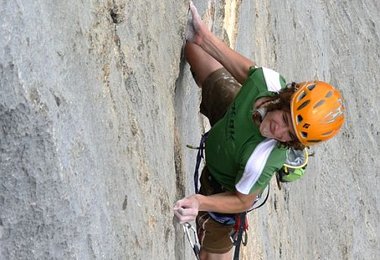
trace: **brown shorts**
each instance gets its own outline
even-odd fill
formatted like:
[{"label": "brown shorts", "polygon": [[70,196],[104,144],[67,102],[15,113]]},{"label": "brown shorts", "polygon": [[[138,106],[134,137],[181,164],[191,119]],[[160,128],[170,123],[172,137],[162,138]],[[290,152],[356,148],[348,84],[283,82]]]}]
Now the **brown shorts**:
[{"label": "brown shorts", "polygon": [[200,105],[200,112],[206,116],[209,120],[212,127],[218,120],[222,118],[230,105],[239,91],[241,86],[229,72],[224,68],[220,68],[209,75],[205,81],[202,86],[202,101]]},{"label": "brown shorts", "polygon": [[[212,219],[207,212],[199,212],[199,213],[196,219],[197,229],[198,236],[202,250],[212,253],[216,253],[221,254],[230,251],[233,246],[230,236],[234,230],[233,229],[234,225],[230,225],[222,224]],[[208,195],[219,193],[224,191],[222,187],[214,185],[212,185],[212,181],[210,181],[210,175],[207,167],[204,167],[201,175],[200,182],[201,184],[200,193],[207,196]]]},{"label": "brown shorts", "polygon": [[197,231],[201,249],[206,251],[210,253],[223,254],[229,252],[233,246],[231,235],[234,230],[234,225],[225,225],[213,220],[207,212],[199,212],[196,222],[197,222]]}]

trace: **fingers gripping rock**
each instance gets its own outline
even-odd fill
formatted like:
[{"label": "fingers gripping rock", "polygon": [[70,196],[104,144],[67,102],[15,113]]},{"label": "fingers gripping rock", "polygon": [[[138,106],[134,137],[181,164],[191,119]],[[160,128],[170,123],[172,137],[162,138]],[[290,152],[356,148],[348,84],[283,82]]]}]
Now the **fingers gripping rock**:
[{"label": "fingers gripping rock", "polygon": [[202,20],[195,6],[192,1],[190,1],[189,8],[191,15],[188,19],[185,36],[187,41],[193,42],[197,33],[199,31]]},{"label": "fingers gripping rock", "polygon": [[199,204],[197,200],[194,196],[191,196],[178,201],[177,201],[174,207],[174,213],[180,223],[182,223],[194,221],[198,213]]}]

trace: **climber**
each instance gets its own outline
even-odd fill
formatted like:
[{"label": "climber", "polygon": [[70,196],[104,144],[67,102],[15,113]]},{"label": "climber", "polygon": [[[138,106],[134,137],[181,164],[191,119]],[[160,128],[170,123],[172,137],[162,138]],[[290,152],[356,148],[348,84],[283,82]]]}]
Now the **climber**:
[{"label": "climber", "polygon": [[174,213],[180,223],[196,221],[199,240],[201,244],[200,259],[231,259],[233,246],[229,236],[234,225],[224,224],[211,216],[210,212],[235,214],[246,211],[251,208],[256,198],[265,188],[276,170],[280,169],[285,161],[286,148],[301,149],[328,140],[337,134],[344,122],[344,109],[342,98],[338,90],[327,83],[320,81],[311,81],[286,84],[285,79],[275,71],[258,66],[252,61],[233,50],[215,36],[202,21],[195,7],[191,1],[190,10],[192,15],[186,37],[185,54],[195,81],[202,91],[200,110],[209,120],[211,127],[205,145],[206,163],[200,178],[201,187],[200,192],[177,201],[174,206]]}]

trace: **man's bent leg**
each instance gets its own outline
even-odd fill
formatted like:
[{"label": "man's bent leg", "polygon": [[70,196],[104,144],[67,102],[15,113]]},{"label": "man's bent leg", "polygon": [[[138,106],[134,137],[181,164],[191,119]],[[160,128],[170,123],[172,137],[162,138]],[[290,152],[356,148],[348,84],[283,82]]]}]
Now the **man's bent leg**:
[{"label": "man's bent leg", "polygon": [[203,260],[231,260],[233,256],[233,249],[232,249],[226,253],[221,254],[211,253],[208,252],[204,250],[201,250],[200,255],[200,259]]},{"label": "man's bent leg", "polygon": [[193,43],[186,42],[185,49],[185,56],[188,63],[190,64],[194,79],[198,86],[202,87],[205,80],[211,73],[223,67],[220,63],[207,53],[199,46]]},{"label": "man's bent leg", "polygon": [[202,100],[200,106],[200,112],[208,118],[212,127],[218,121],[223,117],[225,113],[239,91],[241,86],[232,76],[226,69],[223,67],[211,73],[205,80],[202,86]]}]

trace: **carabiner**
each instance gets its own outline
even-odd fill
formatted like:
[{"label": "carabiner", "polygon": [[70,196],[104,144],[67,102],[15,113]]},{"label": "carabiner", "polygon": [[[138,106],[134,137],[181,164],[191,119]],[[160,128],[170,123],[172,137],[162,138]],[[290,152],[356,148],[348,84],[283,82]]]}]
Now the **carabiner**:
[{"label": "carabiner", "polygon": [[[201,258],[199,256],[200,252],[200,246],[199,241],[196,230],[190,223],[186,222],[183,224],[183,228],[184,232],[185,233],[190,244],[197,259],[198,260]],[[190,232],[191,231],[193,232]]]}]

